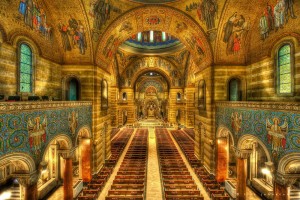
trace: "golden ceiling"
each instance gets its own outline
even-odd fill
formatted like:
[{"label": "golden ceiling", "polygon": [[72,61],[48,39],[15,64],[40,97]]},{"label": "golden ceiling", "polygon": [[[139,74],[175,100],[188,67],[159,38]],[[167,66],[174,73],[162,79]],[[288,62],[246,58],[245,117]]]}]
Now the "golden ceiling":
[{"label": "golden ceiling", "polygon": [[[272,45],[283,36],[292,36],[299,39],[300,1],[295,1],[288,10],[284,23],[277,27],[276,14],[272,9],[273,16],[268,15],[268,7],[274,8],[278,5],[277,0],[261,0],[257,1],[245,0],[197,0],[159,1],[162,4],[142,4],[146,3],[158,3],[158,1],[128,0],[54,0],[50,1],[42,0],[1,0],[0,5],[0,27],[3,42],[14,44],[17,38],[21,36],[27,37],[39,46],[41,56],[62,64],[95,64],[110,72],[114,58],[120,59],[120,51],[123,57],[123,63],[119,63],[120,68],[126,68],[130,62],[141,57],[141,55],[120,50],[119,46],[126,40],[133,35],[143,31],[155,30],[167,32],[178,38],[185,47],[178,52],[172,52],[168,55],[162,55],[163,59],[168,59],[176,65],[176,57],[183,51],[188,51],[195,66],[194,73],[214,64],[227,65],[244,65],[259,60],[270,55]],[[274,24],[265,35],[260,24],[264,16],[271,17]],[[294,13],[291,13],[293,7]]]}]

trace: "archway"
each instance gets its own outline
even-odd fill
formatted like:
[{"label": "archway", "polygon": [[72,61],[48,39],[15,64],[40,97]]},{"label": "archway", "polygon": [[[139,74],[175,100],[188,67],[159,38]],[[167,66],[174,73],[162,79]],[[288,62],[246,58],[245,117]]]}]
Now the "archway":
[{"label": "archway", "polygon": [[38,197],[41,199],[45,197],[48,193],[58,185],[60,180],[62,179],[64,170],[64,160],[60,157],[59,152],[60,150],[67,149],[71,148],[72,144],[71,139],[64,134],[60,134],[56,136],[55,136],[48,144],[45,149],[42,159],[39,166],[40,168],[41,174],[38,181]]},{"label": "archway", "polygon": [[220,127],[217,132],[217,146],[216,167],[216,180],[219,182],[223,182],[228,178],[236,178],[236,161],[234,153],[231,147],[235,146],[234,145],[234,139],[232,134],[227,127]]},{"label": "archway", "polygon": [[[277,196],[276,194],[280,194],[282,195],[284,194],[292,199],[300,199],[300,163],[299,159],[300,153],[290,153],[281,158],[278,164],[278,168],[276,171],[275,177],[277,177],[277,180],[273,183],[275,183],[274,188],[274,193],[276,196],[273,198],[276,199],[280,198],[280,195]],[[278,180],[282,179],[282,183],[286,183],[283,186]]]},{"label": "archway", "polygon": [[63,85],[64,89],[64,93],[63,95],[65,100],[72,101],[77,101],[81,99],[81,84],[79,80],[76,76],[68,76],[70,77],[66,77]]},{"label": "archway", "polygon": [[[237,179],[238,187],[243,188],[242,191],[245,191],[246,193],[251,192],[250,190],[246,191],[245,189],[247,185],[251,188],[255,188],[255,190],[259,192],[261,196],[263,196],[268,199],[273,199],[273,182],[272,171],[273,165],[270,154],[267,148],[263,142],[258,138],[254,135],[246,134],[239,138],[237,145],[237,149],[241,152],[246,151],[248,156],[237,157],[238,164],[237,168],[238,174]],[[240,177],[244,177],[242,182]],[[240,190],[236,192],[241,192]]]},{"label": "archway", "polygon": [[77,145],[75,156],[76,161],[74,167],[75,168],[77,169],[73,171],[76,172],[75,177],[75,178],[84,180],[82,181],[85,182],[90,182],[92,178],[91,159],[92,152],[91,149],[91,136],[89,128],[85,127],[84,127],[79,130],[76,143]]},{"label": "archway", "polygon": [[159,72],[155,70],[149,69],[145,71],[141,69],[141,72],[137,72],[137,74],[134,78],[134,89],[136,108],[137,119],[161,119],[164,115],[166,108],[166,102],[168,98],[169,94],[169,83],[167,78],[163,75]]},{"label": "archway", "polygon": [[[194,19],[177,9],[162,5],[145,5],[133,9],[116,19],[106,30],[101,36],[98,45],[96,55],[96,61],[97,65],[107,69],[120,44],[129,38],[134,34],[145,31],[153,30],[166,32],[178,38],[191,52],[195,61],[200,68],[198,69],[208,67],[212,62],[212,50],[204,31]],[[148,22],[147,19],[153,17],[154,15],[159,23]]]},{"label": "archway", "polygon": [[15,198],[24,199],[28,199],[37,195],[37,187],[35,183],[33,186],[25,185],[26,180],[30,178],[33,174],[38,175],[38,173],[34,159],[29,155],[25,153],[10,153],[12,154],[7,154],[1,157],[0,158],[0,181],[1,179],[0,188],[0,194],[4,194],[9,199],[13,194]]}]

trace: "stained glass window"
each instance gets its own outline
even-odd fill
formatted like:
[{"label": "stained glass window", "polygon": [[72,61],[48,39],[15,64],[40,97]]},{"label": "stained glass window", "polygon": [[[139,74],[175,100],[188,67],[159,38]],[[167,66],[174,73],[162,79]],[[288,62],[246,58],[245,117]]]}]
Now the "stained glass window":
[{"label": "stained glass window", "polygon": [[137,36],[137,39],[140,43],[142,40],[142,33],[140,31]]},{"label": "stained glass window", "polygon": [[32,92],[32,51],[30,48],[27,44],[21,44],[20,47],[20,65],[19,74],[20,74],[19,78],[19,82],[20,92]]},{"label": "stained glass window", "polygon": [[164,32],[162,32],[162,41],[165,42],[166,40],[166,33]]},{"label": "stained glass window", "polygon": [[150,42],[154,42],[154,31],[150,31]]},{"label": "stained glass window", "polygon": [[199,82],[198,89],[198,108],[201,110],[205,110],[206,104],[206,85],[204,80],[200,80]]},{"label": "stained glass window", "polygon": [[292,91],[292,84],[291,65],[291,48],[289,44],[286,44],[279,49],[278,54],[278,73],[279,93],[284,94],[291,93]]}]

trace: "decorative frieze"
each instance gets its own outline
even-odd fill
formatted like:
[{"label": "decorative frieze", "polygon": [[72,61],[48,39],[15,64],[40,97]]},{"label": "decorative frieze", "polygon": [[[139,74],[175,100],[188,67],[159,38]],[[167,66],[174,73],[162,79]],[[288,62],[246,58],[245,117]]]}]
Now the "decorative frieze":
[{"label": "decorative frieze", "polygon": [[216,105],[218,107],[225,107],[240,108],[259,109],[264,110],[268,110],[287,111],[300,112],[300,103],[292,102],[258,102],[240,101],[236,102],[220,101],[222,102],[217,102]]}]

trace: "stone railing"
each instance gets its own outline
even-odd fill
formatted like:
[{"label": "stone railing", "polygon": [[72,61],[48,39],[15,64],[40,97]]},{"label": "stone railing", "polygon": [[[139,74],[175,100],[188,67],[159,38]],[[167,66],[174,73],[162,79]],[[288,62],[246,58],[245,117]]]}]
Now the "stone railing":
[{"label": "stone railing", "polygon": [[236,102],[230,101],[218,101],[220,102],[216,102],[216,107],[222,107],[241,108],[255,109],[264,110],[268,110],[285,111],[300,112],[300,103],[294,102],[262,102],[242,101],[234,101]]},{"label": "stone railing", "polygon": [[92,102],[84,101],[37,101],[33,102],[27,101],[23,101],[19,102],[1,102],[0,105],[0,113],[5,113],[16,112],[25,111],[44,110],[64,108],[88,106],[92,106]]}]

